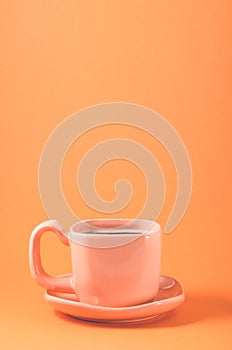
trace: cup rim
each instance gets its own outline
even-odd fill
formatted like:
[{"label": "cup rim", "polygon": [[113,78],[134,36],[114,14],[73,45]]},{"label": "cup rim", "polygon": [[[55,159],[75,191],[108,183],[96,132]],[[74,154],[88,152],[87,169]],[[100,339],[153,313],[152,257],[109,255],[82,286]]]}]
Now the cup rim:
[{"label": "cup rim", "polygon": [[[136,219],[130,218],[88,218],[90,219],[81,220],[78,222],[73,224],[70,228],[70,233],[80,234],[85,233],[86,235],[90,234],[92,235],[95,233],[90,233],[82,231],[78,231],[74,230],[74,228],[80,225],[86,225],[88,226],[88,223],[93,222],[99,223],[102,222],[106,222],[104,223],[111,222],[123,222],[126,224],[112,226],[108,226],[108,228],[119,227],[124,228],[122,227],[130,225],[130,223],[134,223],[136,222],[141,224],[146,225],[143,229],[144,229],[144,232],[140,234],[142,235],[148,232],[153,234],[157,233],[161,231],[161,227],[159,223],[155,221],[147,219],[134,218]],[[89,225],[89,226],[93,227],[93,226],[97,227],[104,228],[104,227],[96,225]],[[125,235],[125,233],[117,233],[117,235]],[[108,235],[105,232],[104,235]],[[98,235],[100,234],[102,233],[98,233]]]},{"label": "cup rim", "polygon": [[[76,223],[70,227],[69,236],[69,241],[83,246],[94,248],[115,248],[123,246],[133,242],[139,239],[144,236],[149,237],[149,236],[160,235],[162,231],[160,224],[155,221],[144,219],[110,218],[93,218],[80,221]],[[127,232],[120,232],[120,231],[115,234],[109,233],[109,230],[104,233],[104,228],[109,229],[118,228],[122,230],[127,226]],[[93,231],[93,227],[102,229],[102,232],[91,232],[91,227]],[[129,224],[139,223],[138,227],[134,228],[129,226]],[[115,223],[115,226],[106,226],[109,222]],[[77,230],[77,226],[83,225],[81,230]],[[102,222],[106,225],[100,226],[96,224]],[[87,225],[91,222],[97,225]],[[117,225],[120,221],[123,225]],[[111,239],[113,235],[114,239]]]}]

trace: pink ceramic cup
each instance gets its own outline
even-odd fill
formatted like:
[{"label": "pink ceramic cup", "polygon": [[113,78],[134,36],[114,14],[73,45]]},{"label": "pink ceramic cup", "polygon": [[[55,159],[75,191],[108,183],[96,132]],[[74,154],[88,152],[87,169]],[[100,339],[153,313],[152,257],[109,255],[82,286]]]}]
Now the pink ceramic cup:
[{"label": "pink ceramic cup", "polygon": [[[90,304],[102,306],[115,307],[129,306],[147,302],[153,299],[159,288],[161,248],[161,229],[159,224],[153,221],[138,219],[131,220],[127,219],[96,219],[81,221],[71,227],[67,234],[56,220],[47,221],[37,226],[33,231],[30,238],[29,257],[30,268],[33,279],[40,285],[46,289],[64,292],[75,293],[79,301]],[[40,239],[42,234],[47,231],[54,231],[63,243],[70,246],[71,250],[72,270],[72,274],[61,277],[53,277],[47,274],[44,270],[41,262],[40,251]]]}]

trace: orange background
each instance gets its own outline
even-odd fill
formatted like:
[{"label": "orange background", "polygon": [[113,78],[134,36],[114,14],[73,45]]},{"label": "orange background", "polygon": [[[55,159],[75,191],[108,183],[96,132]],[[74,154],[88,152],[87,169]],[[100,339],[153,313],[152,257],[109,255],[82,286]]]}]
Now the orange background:
[{"label": "orange background", "polygon": [[[1,170],[0,174],[1,198],[1,283],[0,344],[2,349],[161,349],[232,349],[231,329],[232,313],[231,295],[232,289],[231,266],[231,164],[231,108],[232,57],[231,40],[232,28],[231,19],[232,7],[230,1],[140,1],[136,0],[114,1],[51,1],[10,1],[2,0],[1,5],[0,23],[1,27]],[[57,125],[71,114],[90,105],[112,101],[124,101],[143,105],[158,112],[171,122],[181,136],[190,154],[193,170],[193,189],[191,203],[183,221],[172,234],[163,236],[162,273],[175,277],[183,284],[186,292],[186,302],[177,310],[161,321],[144,326],[117,327],[103,326],[73,320],[56,315],[43,299],[43,290],[31,280],[28,267],[28,242],[31,230],[38,223],[47,219],[41,204],[37,181],[39,159],[46,140]],[[120,127],[115,129],[107,127],[89,135],[85,135],[73,146],[64,163],[63,176],[64,192],[70,204],[82,218],[90,216],[89,209],[82,203],[75,188],[75,175],[78,158],[97,142],[106,139],[109,135],[126,137],[129,132],[132,139],[138,140],[155,154],[163,169],[167,185],[167,196],[164,209],[158,221],[164,226],[174,200],[176,191],[175,170],[168,155],[158,142],[142,132]],[[133,202],[138,209],[144,199],[144,179],[138,169],[126,164],[112,162],[111,166],[99,171],[96,185],[101,195],[106,199],[113,199],[114,170],[118,169],[117,176],[122,177],[125,169],[135,188]],[[59,243],[53,235],[48,234],[43,241],[44,264],[49,272],[56,274],[70,271],[69,251]]]}]

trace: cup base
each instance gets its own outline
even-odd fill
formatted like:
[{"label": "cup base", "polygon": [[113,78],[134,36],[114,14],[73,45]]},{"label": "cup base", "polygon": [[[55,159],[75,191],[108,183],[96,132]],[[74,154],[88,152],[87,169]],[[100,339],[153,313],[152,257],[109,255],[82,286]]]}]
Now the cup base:
[{"label": "cup base", "polygon": [[110,323],[124,323],[145,321],[152,318],[159,319],[159,317],[176,308],[182,304],[185,298],[183,289],[180,283],[176,280],[170,277],[164,276],[160,276],[160,286],[158,292],[152,301],[143,304],[132,306],[115,308],[111,307],[96,306],[80,302],[77,298],[75,294],[65,293],[60,293],[52,291],[47,291],[45,294],[45,300],[56,310],[82,320],[93,322]]}]

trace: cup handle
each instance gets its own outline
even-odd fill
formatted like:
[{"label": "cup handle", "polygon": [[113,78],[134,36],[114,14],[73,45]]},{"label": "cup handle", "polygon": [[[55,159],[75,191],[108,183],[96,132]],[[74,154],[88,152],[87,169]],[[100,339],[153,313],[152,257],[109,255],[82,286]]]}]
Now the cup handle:
[{"label": "cup handle", "polygon": [[72,282],[72,276],[66,276],[54,277],[47,274],[44,269],[41,261],[40,246],[40,242],[42,234],[48,231],[52,231],[56,234],[63,244],[69,245],[69,242],[64,230],[57,220],[50,220],[44,222],[40,224],[33,230],[30,238],[29,247],[29,261],[30,271],[33,279],[41,286],[47,289],[60,292],[66,292],[73,293]]}]

